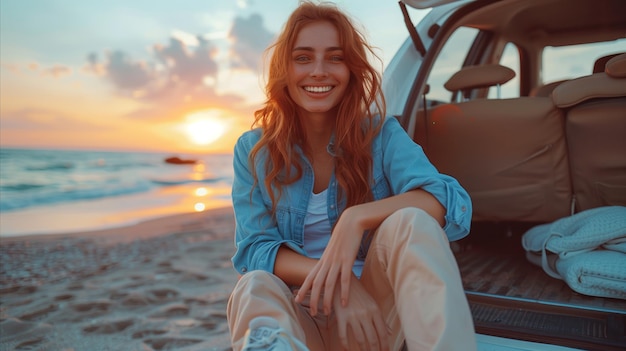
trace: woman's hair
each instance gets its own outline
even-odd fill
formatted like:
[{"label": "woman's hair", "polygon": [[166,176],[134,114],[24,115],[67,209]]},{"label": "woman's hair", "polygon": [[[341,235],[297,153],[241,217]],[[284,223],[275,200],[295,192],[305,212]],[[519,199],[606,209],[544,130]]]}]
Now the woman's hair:
[{"label": "woman's hair", "polygon": [[[350,206],[372,200],[370,179],[372,163],[371,148],[372,140],[379,131],[382,119],[385,115],[385,103],[381,88],[381,76],[368,61],[368,53],[378,58],[363,36],[355,27],[348,17],[334,5],[325,3],[317,4],[305,1],[292,13],[276,41],[268,50],[273,50],[270,60],[268,80],[266,86],[267,99],[263,107],[255,112],[255,125],[262,128],[262,135],[260,140],[251,151],[250,160],[253,164],[256,157],[262,149],[268,154],[269,162],[265,165],[266,179],[264,184],[270,195],[274,210],[283,185],[291,184],[302,176],[302,162],[298,153],[294,152],[296,143],[307,155],[312,151],[306,149],[306,135],[298,117],[297,105],[289,95],[287,85],[290,66],[292,65],[292,50],[298,35],[304,26],[316,22],[325,21],[330,23],[337,29],[345,63],[350,71],[350,79],[343,98],[337,107],[334,144],[335,154],[335,174],[340,186],[341,196],[346,196],[346,206]],[[256,170],[252,166],[254,178],[258,181]],[[380,114],[380,120],[375,117]]]}]

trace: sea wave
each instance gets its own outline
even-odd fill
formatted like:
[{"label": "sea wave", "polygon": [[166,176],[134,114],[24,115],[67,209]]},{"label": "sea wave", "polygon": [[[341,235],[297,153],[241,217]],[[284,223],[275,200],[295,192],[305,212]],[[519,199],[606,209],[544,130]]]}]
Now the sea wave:
[{"label": "sea wave", "polygon": [[0,211],[14,211],[36,206],[61,204],[76,201],[100,199],[152,191],[159,188],[191,184],[204,184],[208,187],[228,187],[232,182],[232,155],[205,155],[199,158],[198,164],[191,168],[167,164],[163,161],[167,155],[155,153],[45,150],[0,149],[0,159],[2,166],[0,170]]},{"label": "sea wave", "polygon": [[52,163],[45,164],[39,165],[35,165],[27,166],[26,165],[25,170],[30,171],[63,171],[73,169],[75,166],[75,164],[70,162],[54,162]]},{"label": "sea wave", "polygon": [[152,179],[147,182],[145,181],[124,185],[116,184],[109,186],[87,187],[71,187],[67,186],[61,189],[51,190],[43,192],[39,191],[31,191],[44,188],[46,186],[33,184],[17,184],[0,187],[1,191],[5,194],[0,199],[0,211],[9,211],[22,209],[30,207],[84,200],[92,200],[118,196],[137,194],[145,192],[161,187],[167,187],[198,183],[199,184],[214,184],[229,181],[224,177],[213,177],[199,179]]},{"label": "sea wave", "polygon": [[25,191],[35,189],[39,189],[44,187],[47,186],[43,184],[23,183],[16,183],[18,184],[0,185],[0,192],[8,191],[13,192]]},{"label": "sea wave", "polygon": [[7,193],[0,201],[0,211],[6,211],[22,209],[35,206],[47,205],[61,203],[84,200],[92,200],[116,196],[128,195],[145,192],[152,188],[147,185],[137,185],[132,187],[97,188],[74,190],[66,189],[62,191],[56,191],[40,192],[29,194],[14,194],[14,195]]},{"label": "sea wave", "polygon": [[222,181],[226,180],[226,178],[220,177],[208,177],[210,178],[192,179],[151,179],[151,182],[157,185],[164,186],[171,186],[198,183],[213,184]]}]

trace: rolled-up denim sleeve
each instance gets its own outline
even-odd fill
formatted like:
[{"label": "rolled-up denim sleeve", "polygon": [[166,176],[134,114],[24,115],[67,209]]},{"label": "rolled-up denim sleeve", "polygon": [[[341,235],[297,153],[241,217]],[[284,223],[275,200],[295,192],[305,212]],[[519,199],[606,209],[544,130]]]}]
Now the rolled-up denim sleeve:
[{"label": "rolled-up denim sleeve", "polygon": [[466,236],[470,229],[472,213],[472,205],[469,195],[456,179],[448,175],[440,173],[428,159],[421,146],[415,143],[406,133],[395,118],[391,117],[386,119],[382,131],[382,139],[383,161],[386,175],[394,194],[400,194],[415,189],[420,188],[432,194],[446,209],[444,230],[450,241],[458,240]]},{"label": "rolled-up denim sleeve", "polygon": [[270,208],[264,203],[259,184],[255,183],[249,161],[249,154],[256,140],[252,131],[246,133],[239,138],[235,147],[233,160],[234,178],[231,192],[236,223],[235,234],[236,251],[232,259],[233,266],[241,274],[254,270],[261,270],[273,272],[277,251],[281,244],[285,241],[279,233]]}]

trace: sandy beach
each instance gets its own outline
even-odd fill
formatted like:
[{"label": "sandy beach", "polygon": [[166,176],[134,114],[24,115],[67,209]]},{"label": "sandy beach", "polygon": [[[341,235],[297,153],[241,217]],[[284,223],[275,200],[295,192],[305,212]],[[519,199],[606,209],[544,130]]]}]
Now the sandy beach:
[{"label": "sandy beach", "polygon": [[226,303],[238,276],[229,262],[233,252],[234,219],[231,207],[162,217],[130,226],[89,232],[31,236],[3,237],[0,242],[0,350],[63,350],[67,351],[130,350],[230,350],[226,314]]}]

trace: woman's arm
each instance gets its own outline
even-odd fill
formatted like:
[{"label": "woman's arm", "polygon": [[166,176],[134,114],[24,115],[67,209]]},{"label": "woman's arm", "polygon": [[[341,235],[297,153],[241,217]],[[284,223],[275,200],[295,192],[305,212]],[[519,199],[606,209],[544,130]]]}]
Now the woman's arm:
[{"label": "woman's arm", "polygon": [[[466,236],[469,232],[472,215],[472,204],[468,193],[455,178],[439,172],[433,164],[429,161],[422,148],[413,141],[402,128],[395,118],[391,117],[386,120],[376,149],[382,156],[382,167],[374,170],[380,172],[381,168],[385,178],[392,190],[392,194],[401,194],[414,189],[421,189],[430,194],[442,204],[445,209],[445,217],[443,227],[450,241],[458,240]],[[440,218],[433,216],[440,222]],[[429,214],[433,214],[424,208]]]},{"label": "woman's arm", "polygon": [[[344,211],[338,224],[342,228],[344,228],[360,242],[364,230],[377,228],[383,220],[397,210],[407,207],[418,207],[427,212],[443,226],[445,214],[445,209],[430,193],[417,189],[412,191],[380,200],[354,206]],[[274,273],[289,285],[301,286],[309,273],[314,267],[318,260],[303,256],[283,245],[279,248],[274,267]],[[343,231],[343,229],[333,231],[337,233]],[[351,261],[350,267],[354,264],[354,260]]]},{"label": "woman's arm", "polygon": [[271,214],[271,209],[265,202],[263,192],[264,181],[261,177],[256,183],[252,171],[252,166],[262,170],[265,162],[263,158],[256,160],[254,165],[250,164],[249,159],[250,151],[257,141],[259,136],[253,131],[242,134],[235,147],[233,160],[234,176],[232,188],[232,197],[236,223],[235,232],[235,244],[237,249],[232,259],[234,268],[241,274],[254,270],[261,270],[272,272],[275,266],[275,260],[280,247],[292,244],[295,251],[300,248],[282,235],[278,229],[278,224]]},{"label": "woman's arm", "polygon": [[347,306],[353,264],[365,230],[373,230],[379,226],[382,221],[397,210],[408,207],[414,207],[421,208],[432,216],[442,225],[444,225],[445,209],[434,196],[421,189],[416,189],[411,191],[376,201],[357,205],[346,209],[342,214],[334,228],[329,243],[320,259],[312,268],[303,283],[295,301],[301,302],[310,290],[311,296],[311,313],[316,314],[319,299],[323,294],[323,306],[325,311],[329,310],[332,304],[333,292],[338,281],[341,288],[341,301],[343,306]]},{"label": "woman's arm", "polygon": [[284,281],[287,285],[300,286],[304,281],[306,277],[318,261],[317,259],[310,258],[300,254],[283,245],[278,250],[274,267],[274,274]]},{"label": "woman's arm", "polygon": [[345,210],[349,213],[341,215],[351,217],[353,222],[358,222],[360,227],[367,229],[372,229],[376,228],[390,215],[396,211],[403,208],[412,207],[420,208],[436,219],[442,227],[445,225],[445,218],[446,210],[442,204],[431,194],[421,189],[415,189],[402,194],[397,195],[383,199],[354,206]]}]

